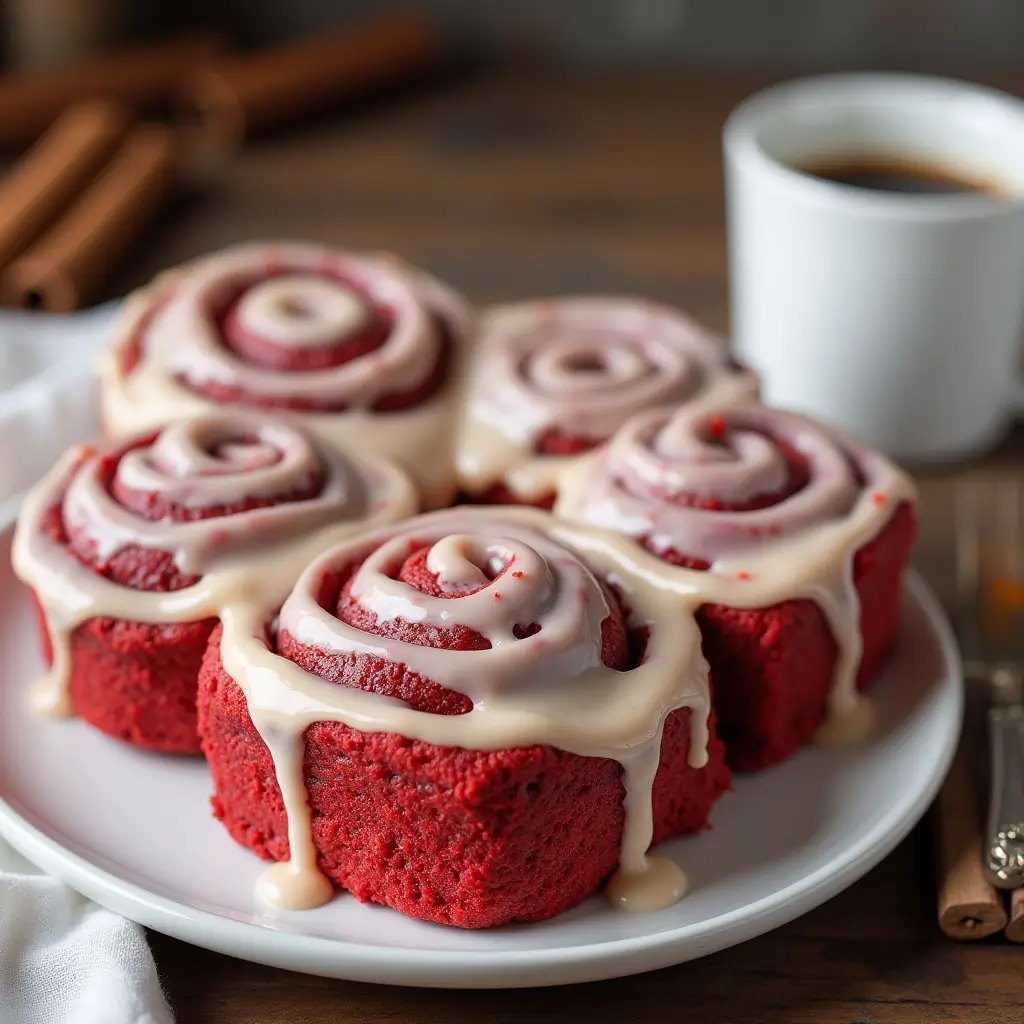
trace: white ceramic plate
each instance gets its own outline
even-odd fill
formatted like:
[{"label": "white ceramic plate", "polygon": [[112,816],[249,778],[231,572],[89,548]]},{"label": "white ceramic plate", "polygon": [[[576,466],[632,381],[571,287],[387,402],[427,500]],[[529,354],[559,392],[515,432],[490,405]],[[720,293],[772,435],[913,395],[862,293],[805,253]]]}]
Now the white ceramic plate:
[{"label": "white ceramic plate", "polygon": [[909,579],[905,623],[896,656],[876,688],[880,728],[872,743],[846,752],[807,749],[780,768],[740,779],[713,812],[714,831],[665,843],[660,849],[684,865],[693,889],[682,902],[663,912],[631,915],[613,910],[599,897],[550,922],[475,933],[415,921],[342,895],[329,905],[311,912],[272,912],[255,901],[252,889],[264,863],[234,843],[209,813],[210,784],[204,762],[148,755],[121,745],[76,722],[37,718],[26,709],[25,687],[41,669],[30,602],[10,572],[9,529],[0,535],[0,830],[24,855],[94,900],[158,931],[238,957],[294,970],[369,982],[446,987],[501,987],[571,983],[636,973],[703,956],[772,929],[821,903],[857,879],[887,854],[923,814],[945,774],[958,738],[962,705],[961,673],[953,639],[940,609],[919,578]]}]

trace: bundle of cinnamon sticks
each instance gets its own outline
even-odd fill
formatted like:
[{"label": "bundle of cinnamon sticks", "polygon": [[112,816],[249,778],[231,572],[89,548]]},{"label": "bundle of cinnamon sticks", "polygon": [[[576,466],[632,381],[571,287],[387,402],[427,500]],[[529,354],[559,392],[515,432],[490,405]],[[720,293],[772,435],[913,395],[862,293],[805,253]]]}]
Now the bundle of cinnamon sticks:
[{"label": "bundle of cinnamon sticks", "polygon": [[[0,302],[7,305],[66,312],[87,303],[116,259],[177,192],[190,156],[185,150],[196,143],[225,151],[237,147],[255,133],[286,125],[348,98],[429,70],[437,61],[438,43],[429,26],[419,17],[402,15],[248,55],[225,55],[216,40],[205,37],[189,38],[110,55],[52,74],[14,74],[0,77],[0,148],[31,146],[0,182]],[[164,115],[172,124],[136,120],[142,115]],[[190,134],[178,130],[184,118],[193,126]]]}]

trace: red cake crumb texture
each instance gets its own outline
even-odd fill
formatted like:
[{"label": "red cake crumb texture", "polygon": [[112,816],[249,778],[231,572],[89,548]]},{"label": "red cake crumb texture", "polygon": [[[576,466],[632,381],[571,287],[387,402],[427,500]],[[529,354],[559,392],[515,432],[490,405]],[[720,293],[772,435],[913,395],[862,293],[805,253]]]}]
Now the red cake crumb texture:
[{"label": "red cake crumb texture", "polygon": [[[724,358],[717,342],[673,311],[619,300],[567,300],[536,306],[543,330],[479,341],[476,367],[462,367],[460,349],[472,321],[463,302],[434,281],[391,262],[299,246],[231,250],[148,291],[147,309],[122,333],[117,366],[135,385],[153,384],[162,416],[168,381],[219,405],[250,407],[244,435],[220,448],[121,461],[166,436],[160,431],[85,453],[71,472],[94,474],[40,489],[15,567],[41,590],[35,597],[46,661],[52,663],[59,621],[77,621],[49,588],[42,551],[69,580],[94,585],[98,611],[126,611],[95,578],[132,592],[131,614],[162,619],[174,613],[140,594],[182,592],[202,579],[179,568],[203,566],[209,590],[219,581],[205,555],[243,533],[248,557],[265,539],[244,519],[202,527],[194,549],[153,530],[319,497],[335,479],[327,447],[293,462],[261,435],[273,411],[340,415],[362,400],[372,413],[398,413],[442,397],[448,379],[467,373],[475,405],[450,411],[468,421],[484,406],[507,415],[506,435],[521,458],[571,458],[599,448],[553,491],[523,502],[500,475],[505,452],[429,413],[407,419],[441,424],[409,451],[435,453],[451,484],[433,504],[449,501],[458,469],[473,466],[463,485],[498,481],[458,503],[533,506],[588,521],[623,534],[598,538],[620,573],[599,584],[579,569],[578,556],[541,513],[505,512],[504,546],[536,529],[545,539],[524,561],[475,567],[487,576],[476,605],[458,605],[471,592],[441,585],[422,534],[397,533],[399,555],[383,570],[381,559],[351,562],[318,578],[314,601],[368,642],[307,643],[311,596],[303,581],[265,631],[273,653],[338,688],[376,693],[432,718],[386,718],[378,724],[467,745],[441,746],[391,732],[365,732],[328,720],[305,728],[302,770],[318,867],[336,888],[418,919],[473,929],[553,918],[601,890],[622,859],[632,868],[645,835],[626,834],[622,764],[541,744],[480,752],[459,726],[477,726],[469,677],[499,685],[567,683],[552,665],[586,665],[601,678],[605,722],[593,734],[546,732],[488,732],[492,742],[554,737],[567,747],[604,752],[639,742],[635,716],[608,714],[684,682],[685,664],[699,664],[690,617],[693,606],[712,683],[707,765],[689,767],[693,711],[681,707],[666,718],[653,790],[653,843],[704,828],[733,771],[756,771],[788,759],[827,720],[844,630],[833,630],[819,602],[799,596],[754,609],[707,602],[708,597],[753,604],[815,591],[785,563],[814,549],[820,584],[854,617],[849,593],[838,591],[831,569],[852,566],[863,646],[855,687],[866,692],[876,677],[898,631],[902,577],[917,530],[911,488],[887,463],[804,418],[759,405],[752,373]],[[267,860],[289,860],[288,816],[271,753],[254,724],[242,689],[224,669],[218,620],[153,624],[106,615],[80,622],[69,634],[68,698],[77,715],[113,738],[160,752],[206,755],[213,778],[213,811],[237,842]],[[452,617],[380,618],[360,600],[381,570],[451,609]],[[207,505],[196,479],[268,467],[262,489],[288,492]],[[312,340],[283,345],[266,316],[317,316],[324,294],[330,299]],[[217,349],[183,361],[177,345],[195,342],[174,329],[177,302],[213,336]],[[859,487],[857,511],[882,528],[857,550],[846,516]],[[684,568],[720,588],[664,597]],[[605,328],[615,328],[628,346],[630,323],[641,324],[636,350],[613,360]],[[563,691],[548,705],[528,689],[538,719],[578,710]],[[674,639],[681,615],[688,627],[678,646],[653,644],[650,671],[628,674],[646,661],[650,637]],[[293,274],[318,278],[311,289],[255,288]],[[105,511],[107,497],[138,522],[125,535]],[[523,622],[487,621],[493,609],[531,608]],[[630,629],[627,594],[656,620]],[[456,514],[455,545],[472,517],[489,515],[477,508]],[[495,635],[505,636],[477,676],[480,655],[436,653],[487,651]],[[434,552],[450,567],[470,557],[449,547]],[[535,391],[525,407],[513,386],[516,373]],[[379,608],[405,607],[378,586]],[[534,424],[536,441],[518,446],[526,422]],[[593,375],[561,389],[562,373]],[[249,631],[231,649],[244,660]],[[366,315],[349,318],[353,294]],[[228,630],[248,620],[223,613]],[[408,332],[418,345],[390,346]],[[282,592],[295,581],[282,567]],[[221,502],[220,485],[204,492]]]},{"label": "red cake crumb texture", "polygon": [[[720,735],[726,744],[730,766],[739,771],[756,771],[785,760],[807,741],[824,721],[838,649],[822,610],[813,600],[801,599],[782,602],[769,608],[749,610],[706,604],[697,612],[704,654],[719,685],[714,688]],[[894,641],[898,627],[902,577],[916,533],[913,506],[902,502],[880,535],[857,552],[854,559],[854,579],[860,601],[860,626],[864,646],[856,684],[861,692],[868,691]]]},{"label": "red cake crumb texture", "polygon": [[[198,670],[216,619],[160,625],[101,616],[84,621],[70,636],[71,669],[67,686],[75,714],[105,733],[136,746],[175,754],[197,754],[201,750],[196,727],[196,691]],[[174,552],[128,544],[107,557],[99,555],[95,539],[82,529],[68,531],[60,504],[49,507],[38,528],[93,572],[133,591],[173,592],[194,585],[200,578],[182,574],[175,565]],[[287,501],[302,500],[317,493],[321,481],[312,480],[307,490],[272,499],[246,498],[230,505],[191,508],[163,503],[153,495],[124,490],[115,479],[118,462],[130,450],[149,447],[157,436],[157,431],[111,449],[100,457],[97,472],[106,490],[144,521],[170,520],[180,522],[225,516]],[[52,646],[37,597],[45,660],[52,665]]]},{"label": "red cake crumb texture", "polygon": [[[812,599],[792,599],[767,608],[745,609],[706,603],[696,613],[702,637],[702,648],[715,681],[715,701],[719,732],[726,746],[730,766],[736,771],[757,771],[785,760],[810,738],[825,719],[838,649],[823,611]],[[862,693],[870,687],[895,639],[898,628],[903,573],[916,536],[916,520],[913,505],[902,501],[877,537],[854,554],[854,579],[860,602],[860,624],[863,646],[857,684]],[[807,485],[811,474],[805,458],[785,441],[773,439],[790,468],[785,488],[777,492],[758,495],[744,503],[728,503],[712,497],[654,491],[652,500],[730,512],[767,508],[781,503]],[[707,571],[709,563],[673,549],[656,553],[672,564]],[[716,436],[726,441],[725,426]],[[648,537],[640,540],[650,548]]]},{"label": "red cake crumb texture", "polygon": [[[334,884],[365,902],[378,902],[416,918],[474,929],[553,917],[595,893],[617,865],[624,814],[620,764],[612,760],[574,755],[545,745],[485,752],[438,746],[392,734],[359,732],[339,723],[320,722],[306,730],[304,771],[320,868]],[[266,859],[288,859],[287,819],[270,754],[251,721],[243,694],[220,663],[219,628],[211,637],[200,675],[198,723],[215,784],[214,810],[236,840]],[[654,795],[655,841],[705,827],[713,803],[730,785],[723,749],[712,728],[708,765],[698,771],[688,766],[690,710],[682,708],[667,719]],[[436,714],[464,714],[472,707],[467,697],[371,654],[329,654],[283,633],[275,639],[279,654],[331,682],[400,698],[416,709]],[[325,580],[319,600],[342,620],[369,633],[451,650],[479,650],[490,646],[486,638],[465,627],[438,628],[400,621],[380,622],[352,598],[349,588],[351,572]],[[623,618],[612,596],[613,611],[602,624],[603,660],[611,668],[628,669],[631,657]],[[445,597],[426,564],[427,548],[411,553],[398,577],[425,593]],[[540,627],[522,622],[516,635],[530,636]]]}]

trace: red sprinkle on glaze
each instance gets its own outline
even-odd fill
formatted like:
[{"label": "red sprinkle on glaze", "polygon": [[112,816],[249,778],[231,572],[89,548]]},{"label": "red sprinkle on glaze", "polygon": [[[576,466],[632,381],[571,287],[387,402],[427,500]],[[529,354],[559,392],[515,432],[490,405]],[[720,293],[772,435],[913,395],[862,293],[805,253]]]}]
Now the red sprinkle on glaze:
[{"label": "red sprinkle on glaze", "polygon": [[500,592],[495,591],[493,596],[496,600],[500,600],[502,596]]},{"label": "red sprinkle on glaze", "polygon": [[888,499],[886,495],[880,492],[875,492],[871,497],[871,499],[875,504],[880,506],[886,504]]},{"label": "red sprinkle on glaze", "polygon": [[524,578],[524,571],[512,571],[511,575],[516,578]]},{"label": "red sprinkle on glaze", "polygon": [[708,422],[708,426],[709,432],[712,437],[722,437],[726,431],[726,424],[723,416],[713,416]]},{"label": "red sprinkle on glaze", "polygon": [[736,578],[741,581],[749,581],[754,578],[753,574],[746,571],[741,571],[736,574]]}]

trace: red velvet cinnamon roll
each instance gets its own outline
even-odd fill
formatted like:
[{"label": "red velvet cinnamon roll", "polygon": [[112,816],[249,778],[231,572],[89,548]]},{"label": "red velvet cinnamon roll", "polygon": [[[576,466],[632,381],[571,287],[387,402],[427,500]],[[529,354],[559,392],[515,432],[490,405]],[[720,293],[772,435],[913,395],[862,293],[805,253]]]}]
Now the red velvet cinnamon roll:
[{"label": "red velvet cinnamon roll", "polygon": [[470,320],[466,304],[440,282],[390,256],[360,255],[315,245],[279,243],[243,245],[206,257],[165,275],[129,300],[116,338],[101,369],[104,424],[113,433],[137,432],[180,417],[228,405],[270,410],[300,422],[329,442],[390,459],[405,467],[420,487],[427,506],[447,504],[454,490],[452,438],[457,401],[454,392],[460,378]]},{"label": "red velvet cinnamon roll", "polygon": [[677,310],[637,300],[612,298],[571,298],[530,302],[496,308],[482,317],[479,346],[464,411],[457,456],[461,491],[465,500],[490,503],[523,503],[552,507],[561,470],[576,456],[607,440],[629,417],[643,410],[671,403],[723,403],[756,397],[756,377],[730,359],[724,344]]},{"label": "red velvet cinnamon roll", "polygon": [[427,515],[343,542],[311,562],[280,609],[248,601],[228,606],[208,648],[200,679],[199,726],[215,785],[215,810],[236,841],[279,863],[263,874],[258,891],[270,903],[293,907],[317,905],[337,887],[419,918],[473,929],[552,917],[596,892],[610,873],[612,900],[638,909],[666,905],[679,897],[685,881],[673,861],[646,855],[652,842],[702,827],[729,778],[712,718],[696,623],[684,620],[688,600],[631,569],[630,560],[594,532],[531,509],[466,508]]},{"label": "red velvet cinnamon roll", "polygon": [[697,615],[714,684],[719,727],[733,768],[752,771],[782,760],[815,734],[824,742],[850,737],[866,728],[869,705],[857,695],[870,685],[898,629],[902,575],[915,534],[914,490],[910,480],[887,460],[805,417],[753,404],[706,411],[658,410],[633,418],[609,443],[565,476],[557,513],[630,536],[669,567],[665,574],[702,602]]},{"label": "red velvet cinnamon roll", "polygon": [[385,462],[368,463],[321,444],[299,428],[256,415],[239,413],[182,420],[132,439],[71,450],[30,495],[17,525],[13,556],[17,573],[32,589],[43,620],[45,655],[52,668],[33,691],[38,707],[56,714],[75,713],[106,733],[136,745],[174,753],[198,753],[195,701],[198,669],[222,602],[256,594],[284,595],[281,580],[291,564],[352,530],[355,524],[392,522],[416,510],[415,488],[400,470]]}]

